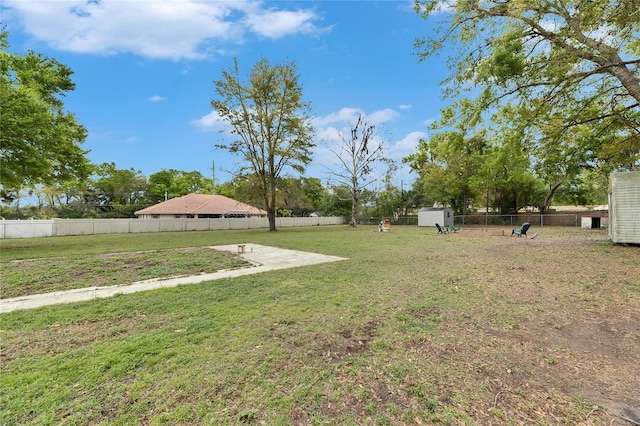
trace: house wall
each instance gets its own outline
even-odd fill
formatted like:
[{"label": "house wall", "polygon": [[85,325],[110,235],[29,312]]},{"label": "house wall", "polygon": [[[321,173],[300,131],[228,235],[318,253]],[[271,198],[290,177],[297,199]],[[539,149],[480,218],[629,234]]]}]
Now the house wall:
[{"label": "house wall", "polygon": [[640,172],[618,172],[610,175],[609,208],[609,236],[612,241],[616,243],[621,243],[640,244]]},{"label": "house wall", "polygon": [[[26,238],[52,236],[87,235],[96,234],[156,232],[177,231],[195,231],[268,228],[269,226],[267,218],[254,218],[200,219],[64,219],[42,220],[0,220],[0,238]],[[276,218],[276,227],[280,228],[305,226],[334,225],[344,224],[344,219],[340,217],[304,217],[302,218]]]}]

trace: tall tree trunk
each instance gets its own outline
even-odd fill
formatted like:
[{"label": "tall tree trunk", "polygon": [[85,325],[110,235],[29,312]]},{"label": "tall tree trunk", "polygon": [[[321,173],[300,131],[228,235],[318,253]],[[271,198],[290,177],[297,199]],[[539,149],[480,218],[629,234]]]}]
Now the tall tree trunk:
[{"label": "tall tree trunk", "polygon": [[352,195],[352,201],[351,218],[350,227],[356,227],[357,221],[356,222],[357,210],[358,199],[357,197]]},{"label": "tall tree trunk", "polygon": [[267,215],[269,226],[269,231],[276,231],[276,216],[275,207],[269,207],[267,211]]},{"label": "tall tree trunk", "polygon": [[267,197],[268,202],[267,207],[267,214],[269,225],[269,231],[276,231],[276,187],[275,180],[271,175],[270,179],[269,184],[270,191]]},{"label": "tall tree trunk", "polygon": [[546,195],[542,206],[540,210],[541,214],[545,214],[550,206],[553,196],[558,188],[561,186],[562,182],[560,181],[550,186],[549,190]]}]

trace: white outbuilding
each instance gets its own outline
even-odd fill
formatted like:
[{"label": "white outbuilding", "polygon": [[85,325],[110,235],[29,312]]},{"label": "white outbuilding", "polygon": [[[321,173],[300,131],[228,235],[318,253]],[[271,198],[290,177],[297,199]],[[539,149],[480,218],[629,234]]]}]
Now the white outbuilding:
[{"label": "white outbuilding", "polygon": [[423,208],[419,210],[418,215],[418,226],[422,227],[426,226],[435,227],[436,223],[442,226],[446,226],[454,221],[454,213],[452,209],[448,207],[433,207],[431,208]]},{"label": "white outbuilding", "polygon": [[609,204],[609,237],[615,243],[621,243],[640,244],[640,171],[633,171],[631,172],[615,172],[610,175]]}]

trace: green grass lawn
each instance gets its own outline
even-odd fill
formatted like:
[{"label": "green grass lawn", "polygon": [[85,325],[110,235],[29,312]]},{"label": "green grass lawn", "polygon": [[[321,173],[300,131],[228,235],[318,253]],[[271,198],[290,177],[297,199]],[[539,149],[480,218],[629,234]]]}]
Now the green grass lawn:
[{"label": "green grass lawn", "polygon": [[[123,275],[120,263],[133,258],[170,269],[184,261],[184,249],[224,244],[253,243],[347,257],[349,261],[322,264],[26,311],[18,311],[0,315],[1,367],[0,424],[209,425],[244,424],[288,425],[309,424],[607,424],[621,416],[635,416],[640,403],[640,356],[636,348],[640,339],[640,248],[611,245],[604,232],[569,228],[532,228],[535,239],[438,234],[429,228],[395,226],[390,233],[377,233],[377,226],[288,228],[290,229],[80,236],[1,241],[2,272],[11,278],[11,292],[20,293],[21,276],[29,293],[59,285],[69,277],[59,273],[56,279],[34,279],[33,268],[18,270],[16,265],[39,265],[66,271],[99,269],[103,280]],[[98,259],[117,254],[121,262],[101,263]],[[201,269],[202,258],[179,273]]]},{"label": "green grass lawn", "polygon": [[218,251],[205,247],[192,247],[188,248],[150,250],[118,253],[71,255],[30,259],[16,259],[0,263],[0,273],[3,279],[1,292],[2,298],[9,298],[40,293],[76,289],[80,288],[130,284],[139,281],[155,278],[164,278],[215,272],[221,270],[248,267],[249,263],[231,253]]}]

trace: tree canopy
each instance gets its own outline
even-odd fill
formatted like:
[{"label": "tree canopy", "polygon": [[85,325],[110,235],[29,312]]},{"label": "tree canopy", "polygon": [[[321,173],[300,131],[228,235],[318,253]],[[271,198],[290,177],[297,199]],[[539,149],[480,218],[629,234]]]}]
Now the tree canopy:
[{"label": "tree canopy", "polygon": [[[492,148],[500,151],[517,142],[523,154],[521,173],[532,173],[547,189],[539,204],[542,210],[549,206],[555,191],[576,188],[592,169],[604,174],[617,169],[634,169],[640,165],[640,5],[637,0],[622,2],[611,0],[596,1],[522,0],[469,0],[463,1],[415,0],[416,11],[426,19],[437,19],[440,23],[435,32],[416,41],[417,53],[423,61],[446,48],[452,48],[449,60],[451,75],[444,83],[444,95],[453,102],[443,111],[442,119],[431,128],[437,132],[456,132],[462,140],[472,141],[476,135],[483,134]],[[512,153],[511,159],[521,156]]]},{"label": "tree canopy", "polygon": [[149,188],[148,193],[149,201],[156,203],[172,198],[186,195],[192,193],[196,193],[203,194],[212,192],[213,183],[211,179],[206,177],[198,171],[193,171],[189,172],[172,169],[164,169],[149,176]]},{"label": "tree canopy", "polygon": [[299,83],[295,62],[282,63],[272,66],[267,59],[262,58],[253,66],[248,82],[241,81],[237,59],[230,71],[223,71],[221,79],[215,82],[215,90],[217,97],[211,101],[211,105],[223,120],[230,125],[230,133],[237,138],[228,144],[220,144],[216,146],[241,155],[248,165],[239,170],[239,174],[245,174],[247,170],[251,172],[261,194],[264,208],[267,212],[270,230],[275,230],[276,204],[276,190],[278,181],[289,170],[302,173],[305,167],[311,160],[311,150],[314,145],[312,138],[313,129],[310,123],[310,105],[302,98],[302,87]]},{"label": "tree canopy", "polygon": [[3,31],[0,35],[0,69],[2,76],[0,83],[0,102],[2,109],[0,116],[0,181],[5,191],[19,188],[24,185],[49,184],[87,176],[90,171],[89,162],[80,146],[87,134],[85,128],[78,123],[73,115],[64,111],[62,99],[66,92],[74,90],[75,86],[71,79],[71,69],[55,60],[30,51],[23,56],[8,52],[8,34]]},{"label": "tree canopy", "polygon": [[637,109],[640,102],[640,81],[638,77],[638,68],[640,52],[640,2],[633,0],[622,2],[617,1],[499,0],[483,1],[475,0],[457,1],[450,11],[442,11],[442,0],[416,0],[416,9],[425,19],[439,12],[445,21],[434,36],[418,40],[416,44],[422,59],[429,57],[449,43],[459,48],[450,62],[454,71],[451,81],[459,85],[471,82],[482,85],[487,103],[503,97],[517,96],[519,100],[546,100],[551,102],[569,94],[576,101],[593,101],[604,96],[609,100],[609,112],[618,114],[627,109]]}]

